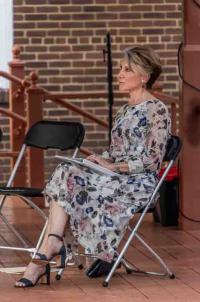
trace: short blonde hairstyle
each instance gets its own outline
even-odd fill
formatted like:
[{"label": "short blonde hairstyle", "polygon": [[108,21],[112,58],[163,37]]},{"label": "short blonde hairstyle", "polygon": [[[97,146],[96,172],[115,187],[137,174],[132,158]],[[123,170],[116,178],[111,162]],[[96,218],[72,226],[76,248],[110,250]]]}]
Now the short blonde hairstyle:
[{"label": "short blonde hairstyle", "polygon": [[161,74],[162,70],[160,59],[158,55],[154,51],[151,47],[144,45],[140,45],[142,46],[135,46],[128,48],[127,47],[124,51],[125,59],[126,59],[129,65],[130,69],[132,69],[132,65],[140,66],[142,70],[148,75],[149,75],[149,79],[146,84],[147,89],[151,89],[153,87],[152,86],[159,76]]}]

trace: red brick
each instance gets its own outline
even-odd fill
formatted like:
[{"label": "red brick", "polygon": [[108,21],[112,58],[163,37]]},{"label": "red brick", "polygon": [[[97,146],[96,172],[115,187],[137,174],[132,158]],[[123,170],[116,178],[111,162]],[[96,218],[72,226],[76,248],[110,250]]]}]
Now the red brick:
[{"label": "red brick", "polygon": [[[83,5],[83,1],[81,0],[73,0],[73,2],[71,3],[75,4],[80,5],[78,4]],[[93,0],[84,0],[84,5],[91,4],[93,3]]]},{"label": "red brick", "polygon": [[160,21],[155,20],[154,22],[153,20],[153,25],[156,26],[162,26],[163,27],[167,26],[170,27],[168,26],[172,27],[176,26],[176,21],[172,20],[158,20]]},{"label": "red brick", "polygon": [[98,19],[102,20],[117,19],[119,18],[119,15],[116,13],[108,13],[104,12],[106,13],[98,13],[96,14],[97,18]]},{"label": "red brick", "polygon": [[51,61],[53,62],[49,62],[49,67],[62,67],[63,68],[70,67],[71,63],[72,62],[60,61]]},{"label": "red brick", "polygon": [[37,28],[46,28],[44,29],[49,28],[58,28],[60,24],[59,22],[37,22]]},{"label": "red brick", "polygon": [[41,12],[46,13],[50,13],[54,12],[57,13],[58,11],[58,6],[39,6],[37,7],[36,8],[36,12],[40,13]]},{"label": "red brick", "polygon": [[[125,5],[108,5],[107,8],[108,13],[109,11],[113,12],[114,10],[114,12],[118,11],[116,12],[128,11],[130,10],[129,6]],[[135,9],[135,6],[134,7]]]},{"label": "red brick", "polygon": [[49,14],[48,17],[50,20],[57,20],[61,21],[62,20],[70,20],[71,19],[71,15],[56,13],[58,14]]},{"label": "red brick", "polygon": [[51,6],[51,4],[55,4],[57,6],[58,5],[65,4],[66,5],[70,3],[70,0],[48,0],[48,2]]},{"label": "red brick", "polygon": [[45,14],[26,14],[25,16],[25,20],[31,21],[35,20],[39,20],[37,21],[42,20],[47,20],[47,15]]},{"label": "red brick", "polygon": [[77,6],[73,5],[68,5],[66,6],[61,6],[60,9],[61,12],[69,13],[72,12],[70,13],[75,12],[81,12],[82,10],[82,6],[79,6],[75,5]]},{"label": "red brick", "polygon": [[163,29],[157,28],[152,28],[148,29],[144,29],[143,32],[144,34],[151,35],[149,34],[156,35],[163,34]]},{"label": "red brick", "polygon": [[65,29],[60,30],[58,29],[54,30],[48,30],[48,35],[51,36],[56,36],[54,37],[61,36],[69,36],[70,35],[70,31]]},{"label": "red brick", "polygon": [[105,27],[105,22],[103,21],[95,21],[91,22],[86,22],[84,23],[86,28],[99,28],[97,27],[101,28]]},{"label": "red brick", "polygon": [[181,17],[181,12],[168,12],[170,13],[166,13],[166,17],[169,18],[175,18],[176,19]]},{"label": "red brick", "polygon": [[44,75],[48,75],[46,76],[51,75],[57,75],[61,72],[57,69],[51,69],[50,68],[46,69],[40,70],[40,76]]},{"label": "red brick", "polygon": [[31,40],[31,43],[36,44],[41,44],[42,43],[42,39],[40,38],[31,38],[30,42]]},{"label": "red brick", "polygon": [[13,24],[15,29],[17,30],[18,29],[23,29],[21,30],[27,29],[31,29],[36,27],[36,24],[32,22],[31,23],[25,22],[14,22],[14,24]]},{"label": "red brick", "polygon": [[174,5],[155,5],[154,8],[156,11],[163,11],[167,12],[168,11],[172,11],[176,10],[176,6]]},{"label": "red brick", "polygon": [[85,29],[81,30],[80,29],[78,30],[72,30],[72,35],[79,36],[92,36],[93,34],[93,30],[83,30]]},{"label": "red brick", "polygon": [[61,45],[57,46],[49,46],[49,50],[50,52],[52,51],[55,52],[53,51],[60,52],[66,52],[70,50],[70,49],[69,45]]},{"label": "red brick", "polygon": [[120,13],[120,19],[127,19],[125,20],[129,19],[133,20],[134,19],[140,19],[141,17],[141,13],[135,12],[137,13],[133,12],[130,12],[126,13]]},{"label": "red brick", "polygon": [[84,5],[83,7],[83,11],[88,12],[100,12],[105,11],[105,7],[104,6],[92,5],[94,6]]},{"label": "red brick", "polygon": [[33,37],[40,36],[44,37],[47,33],[46,31],[37,29],[38,30],[28,31],[27,32],[27,36],[29,37]]},{"label": "red brick", "polygon": [[[33,5],[38,5],[38,3],[39,5],[38,0],[26,0],[24,1],[25,0],[21,1],[22,3],[20,4]],[[42,0],[43,2],[41,3],[46,4],[47,4],[47,0]],[[15,6],[17,4],[16,1],[17,0],[14,0]]]},{"label": "red brick", "polygon": [[63,28],[71,28],[69,29],[76,28],[81,28],[83,24],[80,22],[76,22],[68,21],[66,22],[60,22],[60,27]]},{"label": "red brick", "polygon": [[41,60],[55,60],[59,59],[60,55],[55,53],[46,53],[48,52],[45,53],[41,54],[43,53],[38,54],[38,59]]},{"label": "red brick", "polygon": [[87,45],[81,44],[83,45],[74,45],[72,46],[72,50],[77,51],[92,51],[93,48],[92,45],[89,45],[85,44]]},{"label": "red brick", "polygon": [[26,46],[25,49],[27,52],[46,52],[47,50],[47,46]]}]

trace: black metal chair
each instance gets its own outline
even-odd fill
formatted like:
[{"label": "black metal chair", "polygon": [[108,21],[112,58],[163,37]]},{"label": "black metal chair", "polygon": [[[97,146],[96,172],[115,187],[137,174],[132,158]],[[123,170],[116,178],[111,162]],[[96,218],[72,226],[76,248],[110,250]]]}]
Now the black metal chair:
[{"label": "black metal chair", "polygon": [[[182,146],[181,140],[176,136],[172,136],[169,140],[167,145],[166,152],[163,162],[166,168],[163,174],[154,190],[150,199],[148,203],[144,208],[139,211],[139,218],[135,223],[134,227],[128,226],[126,230],[130,232],[128,239],[125,239],[125,243],[120,253],[116,252],[115,263],[107,277],[105,279],[102,285],[105,287],[107,287],[117,267],[121,264],[124,266],[128,274],[133,273],[131,272],[162,276],[167,275],[172,279],[175,277],[164,261],[141,237],[137,232],[143,220],[146,213],[152,213],[156,204],[155,203],[155,199],[160,188],[167,175],[179,154]],[[124,255],[128,248],[134,237],[139,240],[142,245],[155,257],[164,269],[165,269],[166,273],[148,272],[143,271],[135,267],[131,264],[125,259]],[[69,244],[68,247],[68,256],[66,262],[66,267],[70,262],[72,258],[76,263],[79,256],[85,256],[91,258],[96,258],[96,256],[90,254],[82,253],[78,252],[78,243],[75,242],[75,248]],[[56,279],[60,281],[64,269],[62,268],[56,273]]]},{"label": "black metal chair", "polygon": [[[166,166],[165,170],[153,192],[151,197],[149,201],[145,207],[141,212],[138,219],[133,227],[128,226],[128,230],[131,232],[123,247],[120,253],[117,253],[115,263],[107,277],[105,279],[102,285],[105,287],[107,287],[116,269],[120,263],[125,267],[128,274],[133,273],[131,272],[149,275],[167,276],[174,280],[175,276],[164,261],[150,246],[137,232],[146,214],[151,208],[155,206],[155,199],[158,192],[170,169],[174,163],[180,152],[182,145],[180,138],[176,136],[171,136],[168,142],[165,156],[163,161]],[[164,269],[166,273],[154,272],[148,272],[141,270],[129,263],[125,260],[124,256],[130,244],[135,237],[157,260]]]},{"label": "black metal chair", "polygon": [[[47,217],[43,211],[31,200],[26,197],[43,197],[43,188],[17,187],[13,187],[11,186],[16,174],[18,168],[27,148],[31,148],[31,147],[43,149],[56,149],[64,151],[65,150],[74,149],[73,157],[75,157],[83,141],[85,132],[84,128],[82,124],[77,122],[69,122],[47,121],[39,121],[32,126],[28,131],[25,137],[24,142],[18,156],[12,172],[7,183],[6,187],[0,187],[0,195],[2,195],[0,202],[0,217],[8,227],[13,234],[19,239],[24,246],[24,248],[18,247],[0,246],[0,249],[15,250],[22,251],[26,251],[31,253],[35,252],[40,244],[43,234],[44,236],[45,226],[43,232],[40,237],[38,242],[36,248],[29,248],[27,243],[22,236],[6,218],[2,211],[6,201],[6,197],[15,195],[19,196],[25,203],[29,205],[37,211],[46,221],[47,226]],[[35,168],[37,169],[37,164]]]}]

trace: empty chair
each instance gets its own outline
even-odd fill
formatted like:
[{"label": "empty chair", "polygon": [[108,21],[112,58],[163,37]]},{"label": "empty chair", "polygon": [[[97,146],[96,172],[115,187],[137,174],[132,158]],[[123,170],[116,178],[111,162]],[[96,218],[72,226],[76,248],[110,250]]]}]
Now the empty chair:
[{"label": "empty chair", "polygon": [[[31,148],[31,147],[43,149],[56,149],[64,151],[65,150],[74,149],[73,157],[75,157],[83,141],[85,132],[82,124],[77,122],[68,122],[46,121],[39,121],[32,126],[28,131],[26,135],[21,149],[12,172],[7,183],[6,187],[0,187],[0,193],[2,197],[0,201],[0,217],[5,223],[11,231],[22,243],[25,247],[23,248],[4,246],[0,246],[0,249],[20,250],[23,251],[34,252],[35,249],[28,248],[28,245],[21,234],[19,233],[7,219],[3,213],[3,208],[5,204],[7,196],[16,195],[20,196],[22,200],[33,208],[45,219],[47,218],[44,212],[31,200],[26,197],[43,197],[43,188],[17,187],[12,187],[12,183],[15,177],[18,168],[27,148]],[[37,163],[35,167],[37,170]]]}]

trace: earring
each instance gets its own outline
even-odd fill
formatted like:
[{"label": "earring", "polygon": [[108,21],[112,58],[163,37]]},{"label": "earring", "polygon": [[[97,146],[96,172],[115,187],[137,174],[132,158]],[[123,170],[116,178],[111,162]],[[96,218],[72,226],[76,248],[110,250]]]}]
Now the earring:
[{"label": "earring", "polygon": [[142,87],[145,88],[145,83],[144,79],[141,80],[142,84]]}]

